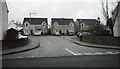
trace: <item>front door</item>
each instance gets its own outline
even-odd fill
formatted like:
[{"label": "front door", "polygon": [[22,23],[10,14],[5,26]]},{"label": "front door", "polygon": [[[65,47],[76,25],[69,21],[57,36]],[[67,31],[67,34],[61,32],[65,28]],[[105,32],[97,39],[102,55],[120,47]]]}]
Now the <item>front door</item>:
[{"label": "front door", "polygon": [[61,35],[61,30],[59,32]]},{"label": "front door", "polygon": [[69,35],[68,29],[67,31],[67,35]]},{"label": "front door", "polygon": [[33,35],[33,30],[31,30],[31,35]]}]

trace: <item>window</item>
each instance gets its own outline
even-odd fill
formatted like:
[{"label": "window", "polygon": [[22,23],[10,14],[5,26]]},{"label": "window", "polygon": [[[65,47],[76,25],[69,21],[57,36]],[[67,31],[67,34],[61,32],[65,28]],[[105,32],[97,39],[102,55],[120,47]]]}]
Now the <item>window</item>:
[{"label": "window", "polygon": [[29,23],[26,21],[24,24],[25,27],[29,27]]},{"label": "window", "polygon": [[42,25],[43,28],[46,28],[46,22],[43,22]]},{"label": "window", "polygon": [[28,24],[26,24],[26,27],[28,27]]},{"label": "window", "polygon": [[74,27],[74,23],[72,22],[68,25],[73,28]]},{"label": "window", "polygon": [[54,24],[55,29],[56,28],[58,27],[58,23],[56,21]]},{"label": "window", "polygon": [[81,28],[85,27],[85,23],[83,22],[80,24]]}]

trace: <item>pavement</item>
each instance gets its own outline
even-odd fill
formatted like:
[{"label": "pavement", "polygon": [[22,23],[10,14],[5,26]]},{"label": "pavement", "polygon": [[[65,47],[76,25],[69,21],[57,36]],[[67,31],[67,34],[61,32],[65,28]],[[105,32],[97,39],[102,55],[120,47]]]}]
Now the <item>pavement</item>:
[{"label": "pavement", "polygon": [[[62,38],[70,41],[74,43],[79,45],[84,46],[90,47],[99,48],[112,49],[116,49],[120,50],[120,46],[114,46],[102,45],[94,44],[85,42],[78,40],[80,39],[76,37],[78,36],[61,36]],[[76,39],[73,39],[74,38]]]},{"label": "pavement", "polygon": [[27,45],[15,48],[8,49],[4,50],[2,50],[2,54],[0,54],[1,55],[6,55],[13,54],[21,52],[23,52],[35,49],[39,47],[40,45],[40,44],[39,40],[34,39],[30,39],[30,41]]}]

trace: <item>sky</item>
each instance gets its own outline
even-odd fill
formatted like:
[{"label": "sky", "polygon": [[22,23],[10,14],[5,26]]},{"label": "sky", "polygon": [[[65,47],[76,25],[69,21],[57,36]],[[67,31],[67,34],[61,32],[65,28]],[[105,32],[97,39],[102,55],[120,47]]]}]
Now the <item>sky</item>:
[{"label": "sky", "polygon": [[[75,19],[73,20],[82,18],[89,19],[97,19],[97,17],[100,17],[102,22],[103,21],[104,21],[104,17],[102,15],[101,5],[101,1],[99,0],[6,0],[8,6],[9,12],[8,16],[9,20],[8,19],[9,23],[11,20],[20,21],[22,24],[24,17],[30,17],[30,13],[38,13],[36,14],[32,14],[31,17],[38,17],[43,18],[41,17],[48,18],[49,18],[49,22],[50,20],[50,18],[72,18]],[[102,23],[105,24],[104,22]]]}]

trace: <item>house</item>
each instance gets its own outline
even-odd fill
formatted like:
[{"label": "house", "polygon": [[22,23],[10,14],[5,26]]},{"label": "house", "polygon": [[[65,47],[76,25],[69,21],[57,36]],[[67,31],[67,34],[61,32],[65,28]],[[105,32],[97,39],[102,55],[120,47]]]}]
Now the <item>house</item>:
[{"label": "house", "polygon": [[115,37],[120,37],[120,2],[119,0],[118,4],[112,13],[112,19],[114,24],[113,28],[113,32]]},{"label": "house", "polygon": [[81,32],[79,31],[86,32],[94,32],[95,30],[94,29],[97,24],[101,24],[100,23],[98,20],[94,19],[77,19],[75,23],[76,27],[76,29],[75,27],[76,32]]},{"label": "house", "polygon": [[74,19],[64,18],[52,18],[51,21],[52,26],[51,24],[52,28],[51,26],[51,34],[55,34],[56,32],[60,32],[58,33],[68,35],[72,33],[73,36],[75,32],[74,29],[75,31],[75,24],[73,20]]},{"label": "house", "polygon": [[9,10],[8,12],[7,2],[6,4],[5,0],[0,0],[0,40],[4,40],[6,33],[7,28],[8,30],[8,14]]},{"label": "house", "polygon": [[30,35],[31,33],[31,35],[38,31],[42,31],[42,34],[47,34],[48,32],[48,26],[47,28],[48,25],[47,18],[24,18],[23,25],[23,31],[25,35]]},{"label": "house", "polygon": [[6,31],[7,32],[6,39],[9,40],[17,40],[18,39],[18,35],[19,31],[13,28],[11,28]]}]

